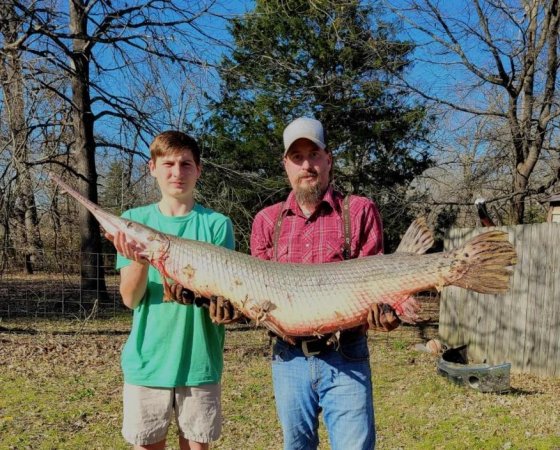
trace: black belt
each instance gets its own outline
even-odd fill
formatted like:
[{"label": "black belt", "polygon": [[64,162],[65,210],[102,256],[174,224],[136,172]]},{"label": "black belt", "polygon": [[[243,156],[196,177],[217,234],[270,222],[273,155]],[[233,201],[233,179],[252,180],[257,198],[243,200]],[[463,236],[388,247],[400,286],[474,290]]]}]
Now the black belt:
[{"label": "black belt", "polygon": [[341,331],[339,338],[332,334],[325,335],[319,338],[296,338],[294,345],[277,336],[275,336],[288,346],[298,348],[303,352],[305,356],[313,356],[318,355],[326,351],[337,350],[341,342],[342,343],[350,343],[366,335],[366,332],[364,326]]},{"label": "black belt", "polygon": [[312,356],[320,354],[328,350],[334,350],[338,347],[338,343],[336,338],[332,335],[326,335],[319,338],[311,338],[296,340],[294,347],[301,349],[305,356]]}]

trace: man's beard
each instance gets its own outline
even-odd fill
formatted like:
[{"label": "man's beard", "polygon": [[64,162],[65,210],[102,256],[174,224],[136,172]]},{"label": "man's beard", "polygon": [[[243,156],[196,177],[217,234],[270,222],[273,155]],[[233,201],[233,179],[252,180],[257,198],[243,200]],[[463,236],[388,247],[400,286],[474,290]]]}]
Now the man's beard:
[{"label": "man's beard", "polygon": [[319,182],[316,183],[304,186],[298,184],[295,190],[295,194],[298,204],[311,205],[317,205],[322,199],[327,189],[321,186]]}]

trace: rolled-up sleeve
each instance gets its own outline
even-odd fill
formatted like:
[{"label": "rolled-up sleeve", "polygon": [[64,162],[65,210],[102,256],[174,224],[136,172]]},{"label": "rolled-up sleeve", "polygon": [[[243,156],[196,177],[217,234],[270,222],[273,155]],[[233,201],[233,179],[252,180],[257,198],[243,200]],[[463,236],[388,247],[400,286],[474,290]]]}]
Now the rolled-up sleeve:
[{"label": "rolled-up sleeve", "polygon": [[264,260],[270,260],[272,255],[271,248],[272,250],[272,232],[274,224],[271,220],[266,210],[263,210],[258,213],[253,221],[250,242],[251,255]]}]

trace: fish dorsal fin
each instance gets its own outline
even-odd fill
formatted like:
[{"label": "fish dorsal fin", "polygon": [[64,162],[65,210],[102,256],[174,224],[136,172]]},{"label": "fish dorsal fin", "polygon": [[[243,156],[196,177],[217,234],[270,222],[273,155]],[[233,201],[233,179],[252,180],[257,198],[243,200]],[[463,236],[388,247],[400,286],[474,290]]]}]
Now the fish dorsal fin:
[{"label": "fish dorsal fin", "polygon": [[434,242],[433,234],[426,224],[425,218],[421,217],[413,221],[406,232],[399,245],[395,253],[406,253],[423,254],[430,248],[431,248]]}]

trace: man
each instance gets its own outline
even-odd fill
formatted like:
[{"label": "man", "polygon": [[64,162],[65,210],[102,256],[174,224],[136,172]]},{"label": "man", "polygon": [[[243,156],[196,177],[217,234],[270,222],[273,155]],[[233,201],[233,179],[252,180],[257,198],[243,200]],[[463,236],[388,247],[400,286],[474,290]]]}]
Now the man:
[{"label": "man", "polygon": [[[292,190],[286,201],[271,206],[259,212],[254,219],[251,238],[251,253],[258,258],[289,263],[325,263],[383,253],[382,222],[375,203],[363,197],[351,196],[347,200],[330,185],[330,177],[333,161],[332,155],[327,148],[322,123],[312,118],[297,118],[284,129],[284,165]],[[341,332],[338,336],[325,336],[319,339],[298,339],[294,346],[277,337],[273,348],[272,372],[277,411],[283,431],[285,449],[316,449],[318,445],[318,416],[322,410],[332,449],[370,449],[375,447],[375,431],[371,376],[365,326]],[[398,326],[399,320],[389,305],[374,305],[369,315],[370,327],[390,331]]]},{"label": "man", "polygon": [[[223,366],[224,327],[213,322],[224,321],[223,299],[211,301],[212,310],[192,307],[192,298],[184,298],[181,285],[173,285],[171,294],[189,307],[175,302],[163,302],[163,288],[161,274],[140,257],[137,243],[128,241],[122,232],[110,237],[118,252],[117,266],[121,275],[120,292],[125,305],[134,310],[132,329],[122,353],[122,366],[125,382],[123,392],[123,436],[135,449],[165,449],[167,430],[174,415],[179,431],[179,445],[182,450],[207,450],[211,441],[218,439],[221,431],[221,378]],[[156,180],[161,193],[160,202],[126,211],[122,216],[169,234],[186,238],[200,240],[234,249],[234,238],[231,219],[196,203],[193,195],[196,183],[201,173],[200,150],[195,140],[180,131],[167,131],[157,136],[150,147],[151,158],[149,162],[150,173]]]}]

